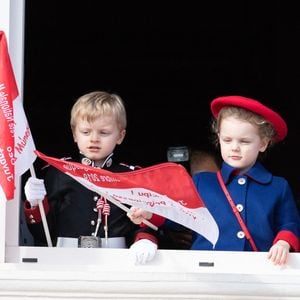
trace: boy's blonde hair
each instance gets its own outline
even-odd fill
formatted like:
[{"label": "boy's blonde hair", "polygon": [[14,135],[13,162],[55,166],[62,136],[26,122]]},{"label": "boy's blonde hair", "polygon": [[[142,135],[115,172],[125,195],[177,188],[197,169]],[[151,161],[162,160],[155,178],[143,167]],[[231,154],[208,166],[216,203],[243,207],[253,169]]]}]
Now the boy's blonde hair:
[{"label": "boy's blonde hair", "polygon": [[115,117],[117,123],[120,130],[126,129],[127,123],[126,112],[123,100],[118,95],[105,92],[101,91],[94,91],[79,97],[73,106],[71,110],[71,116],[70,123],[72,131],[74,132],[76,125],[77,121],[79,118],[87,120],[89,122],[93,121],[100,116],[104,116],[111,115]]}]

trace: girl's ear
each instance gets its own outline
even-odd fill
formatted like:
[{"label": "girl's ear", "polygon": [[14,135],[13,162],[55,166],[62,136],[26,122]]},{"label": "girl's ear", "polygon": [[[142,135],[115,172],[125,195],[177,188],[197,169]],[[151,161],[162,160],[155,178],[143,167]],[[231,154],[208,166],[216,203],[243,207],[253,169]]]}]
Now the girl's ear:
[{"label": "girl's ear", "polygon": [[261,152],[265,152],[269,145],[270,141],[270,139],[268,138],[263,138],[261,141],[260,153]]}]

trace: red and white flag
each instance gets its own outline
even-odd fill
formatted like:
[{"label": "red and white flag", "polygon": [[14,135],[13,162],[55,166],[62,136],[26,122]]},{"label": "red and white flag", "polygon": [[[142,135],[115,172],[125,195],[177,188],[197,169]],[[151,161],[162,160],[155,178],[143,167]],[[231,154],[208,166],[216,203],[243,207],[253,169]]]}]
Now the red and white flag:
[{"label": "red and white flag", "polygon": [[196,189],[192,179],[183,166],[173,163],[163,163],[129,172],[115,173],[106,170],[90,167],[79,163],[67,161],[47,156],[40,152],[36,151],[37,156],[73,178],[87,188],[107,198],[112,198],[122,203],[141,208],[165,217],[189,228],[199,233],[215,245],[218,239],[219,233],[218,227],[213,217],[205,206]]},{"label": "red and white flag", "polygon": [[0,126],[1,130],[0,139],[0,184],[6,196],[6,200],[12,200],[14,197],[15,183],[15,175],[21,175],[30,168],[36,158],[34,151],[35,147],[27,120],[19,94],[8,50],[6,37],[4,32],[0,30]]}]

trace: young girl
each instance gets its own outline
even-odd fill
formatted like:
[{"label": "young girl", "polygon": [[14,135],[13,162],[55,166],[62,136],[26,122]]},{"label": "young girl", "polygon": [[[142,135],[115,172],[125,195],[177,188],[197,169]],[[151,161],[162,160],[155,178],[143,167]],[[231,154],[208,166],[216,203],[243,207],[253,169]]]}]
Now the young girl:
[{"label": "young girl", "polygon": [[[220,147],[223,163],[219,173],[202,172],[195,175],[193,179],[200,195],[219,226],[220,233],[219,238],[214,250],[247,251],[268,251],[268,258],[275,264],[281,265],[286,263],[289,251],[299,251],[300,221],[299,213],[289,184],[283,177],[273,176],[259,161],[259,156],[275,143],[283,140],[287,134],[287,125],[280,115],[258,101],[240,96],[224,96],[212,101],[211,108],[214,118],[213,129],[216,136],[216,142]],[[212,245],[200,235],[195,233],[191,249],[212,250]]]},{"label": "young girl", "polygon": [[[268,251],[268,258],[276,265],[286,264],[289,251],[296,252],[300,250],[299,238],[300,234],[300,219],[298,209],[288,182],[282,177],[272,175],[259,161],[259,156],[265,152],[272,145],[283,140],[287,134],[287,126],[284,120],[274,111],[255,100],[239,96],[227,96],[218,98],[212,101],[211,108],[214,117],[213,130],[216,136],[216,144],[220,146],[221,154],[223,160],[221,170],[217,172],[199,172],[194,175],[193,179],[198,191],[206,206],[218,224],[219,230],[219,238],[214,249],[212,244],[201,235],[193,232],[192,244],[191,249],[198,250],[247,251]],[[131,220],[137,224],[142,222],[142,218],[150,219],[154,216],[149,212],[136,208],[132,208]],[[175,228],[179,225],[167,219],[168,226]]]},{"label": "young girl", "polygon": [[[46,238],[44,233],[37,201],[42,201],[44,206],[51,237],[54,245],[58,241],[69,241],[72,237],[76,242],[80,236],[97,236],[103,239],[107,235],[109,244],[114,243],[114,247],[131,247],[137,263],[144,263],[152,259],[157,248],[157,241],[154,231],[146,227],[142,229],[130,221],[123,210],[102,198],[94,192],[86,188],[67,175],[53,167],[45,168],[46,173],[41,180],[30,176],[25,185],[25,193],[27,200],[25,204],[25,213],[28,225],[37,246],[45,245]],[[121,172],[134,170],[134,166],[128,166],[116,162],[113,152],[117,145],[121,145],[126,133],[126,113],[123,101],[118,95],[100,91],[96,91],[84,95],[78,99],[72,107],[70,123],[74,140],[79,150],[79,162],[97,168],[103,168],[113,172]],[[114,241],[118,241],[117,246]]]}]

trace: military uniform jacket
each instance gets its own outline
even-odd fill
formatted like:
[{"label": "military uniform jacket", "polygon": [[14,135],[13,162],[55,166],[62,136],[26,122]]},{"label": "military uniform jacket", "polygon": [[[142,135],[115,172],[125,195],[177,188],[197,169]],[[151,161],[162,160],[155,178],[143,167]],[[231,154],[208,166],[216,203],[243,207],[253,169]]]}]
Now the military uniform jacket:
[{"label": "military uniform jacket", "polygon": [[[99,195],[83,186],[68,175],[51,166],[47,166],[44,179],[47,195],[43,201],[49,229],[52,241],[55,246],[57,237],[70,237],[77,238],[80,236],[91,236],[96,228],[98,216],[98,212],[96,205]],[[140,234],[138,239],[143,238],[147,238],[155,242],[154,231],[149,228],[142,228],[130,221],[126,214],[126,212],[108,201],[110,205],[110,215],[107,217],[108,221],[108,237],[125,237],[127,246],[130,246],[137,238],[136,234]],[[38,207],[34,208],[30,208],[30,204],[25,200],[25,214],[29,229],[35,240],[35,245],[46,245],[46,239]],[[113,172],[121,172],[133,170],[135,167],[114,163],[111,157],[103,168]],[[104,216],[102,216],[102,221],[99,228],[97,236],[104,238]]]},{"label": "military uniform jacket", "polygon": [[[227,188],[234,202],[236,207],[244,221],[259,251],[268,251],[277,240],[282,239],[288,242],[291,246],[291,251],[299,251],[300,221],[299,212],[290,187],[287,181],[282,177],[273,176],[259,161],[245,174],[240,175],[230,166],[224,162],[221,171],[222,177]],[[219,238],[214,249],[212,244],[200,235],[195,233],[193,239],[193,243],[191,249],[234,251],[252,251],[252,248],[243,231],[219,183],[216,173],[202,172],[194,175],[193,179],[199,193],[208,209],[214,218],[219,228]]]}]

